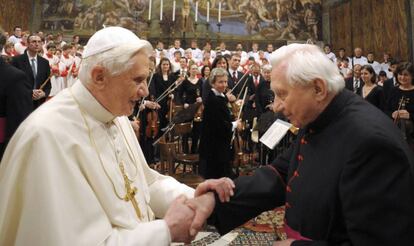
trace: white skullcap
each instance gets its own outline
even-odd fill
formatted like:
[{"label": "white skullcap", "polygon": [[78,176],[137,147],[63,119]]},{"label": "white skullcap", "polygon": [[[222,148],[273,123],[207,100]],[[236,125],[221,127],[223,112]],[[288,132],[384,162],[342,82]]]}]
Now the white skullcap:
[{"label": "white skullcap", "polygon": [[89,40],[83,52],[82,57],[85,58],[101,53],[105,52],[111,49],[122,46],[129,46],[133,49],[139,50],[144,49],[150,54],[153,49],[151,45],[148,41],[138,38],[134,33],[127,29],[120,27],[107,27],[96,32]]}]

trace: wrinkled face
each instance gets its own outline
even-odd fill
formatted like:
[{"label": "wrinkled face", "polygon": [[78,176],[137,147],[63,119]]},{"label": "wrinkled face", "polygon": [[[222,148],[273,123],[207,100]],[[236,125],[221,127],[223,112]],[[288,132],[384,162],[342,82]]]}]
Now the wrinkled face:
[{"label": "wrinkled face", "polygon": [[27,49],[32,52],[40,52],[40,51],[42,47],[42,42],[40,38],[41,37],[35,36],[31,36],[29,40],[28,41],[28,45]]},{"label": "wrinkled face", "polygon": [[398,82],[403,86],[408,86],[412,85],[412,75],[406,70],[402,71],[402,72],[398,74]]},{"label": "wrinkled face", "polygon": [[235,70],[239,67],[240,63],[240,57],[234,56],[232,56],[230,62],[231,65],[230,65],[233,70]]},{"label": "wrinkled face", "polygon": [[149,73],[149,60],[146,54],[138,53],[129,60],[133,63],[131,68],[118,75],[112,76],[105,69],[104,75],[105,85],[102,90],[103,100],[99,102],[109,111],[116,116],[131,115],[137,101],[144,96],[148,95],[148,91],[146,79]]},{"label": "wrinkled face", "polygon": [[318,103],[315,97],[315,91],[312,85],[305,86],[299,85],[290,85],[285,77],[284,73],[285,67],[280,66],[272,70],[271,75],[271,87],[275,94],[275,98],[274,107],[276,111],[283,113],[284,116],[288,118],[291,123],[295,126],[301,128],[305,126],[314,120],[315,120],[318,115]]},{"label": "wrinkled face", "polygon": [[364,82],[365,83],[372,83],[371,80],[372,76],[373,78],[373,74],[372,74],[366,69],[362,69],[361,72],[361,78]]},{"label": "wrinkled face", "polygon": [[221,93],[224,93],[227,87],[227,76],[216,76],[215,79],[214,83],[212,84],[212,88],[214,88],[216,90]]}]

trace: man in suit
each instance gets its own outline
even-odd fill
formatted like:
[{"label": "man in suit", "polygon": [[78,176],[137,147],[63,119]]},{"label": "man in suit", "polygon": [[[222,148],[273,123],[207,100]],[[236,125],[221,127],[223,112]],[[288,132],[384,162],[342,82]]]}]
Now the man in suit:
[{"label": "man in suit", "polygon": [[28,37],[28,46],[26,51],[21,55],[14,57],[12,61],[12,65],[21,70],[27,75],[30,85],[33,90],[32,96],[33,102],[33,109],[35,109],[41,105],[49,95],[51,88],[50,82],[46,83],[43,88],[40,88],[45,81],[49,79],[50,73],[49,61],[37,54],[42,50],[42,42],[40,36],[33,34]]},{"label": "man in suit", "polygon": [[[32,91],[28,81],[24,73],[21,71],[8,64],[0,56],[0,135],[0,161],[2,157],[7,144],[21,122],[29,115],[32,110],[32,104],[31,97]],[[6,41],[6,37],[0,28],[0,50],[2,49]]]},{"label": "man in suit", "polygon": [[362,95],[362,87],[364,83],[363,82],[361,78],[361,70],[362,66],[358,64],[357,63],[354,67],[353,72],[354,70],[354,76],[346,79],[345,82],[345,88],[354,92],[355,94]]},{"label": "man in suit", "polygon": [[[239,71],[238,70],[238,69],[240,65],[241,57],[238,53],[233,53],[230,59],[228,73],[229,71],[228,82],[228,87],[231,89],[235,86],[238,81],[243,77],[243,73]],[[241,90],[242,84],[239,84],[236,88],[233,94],[236,94]]]}]

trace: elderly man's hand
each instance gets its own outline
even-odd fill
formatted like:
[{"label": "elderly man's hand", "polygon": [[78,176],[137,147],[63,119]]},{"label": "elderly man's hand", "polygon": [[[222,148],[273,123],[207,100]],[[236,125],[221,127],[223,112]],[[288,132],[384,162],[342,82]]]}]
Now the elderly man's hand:
[{"label": "elderly man's hand", "polygon": [[194,237],[195,237],[198,232],[203,228],[203,225],[207,219],[211,214],[212,213],[215,206],[215,198],[213,192],[209,192],[205,194],[192,199],[187,200],[186,204],[192,209],[195,211],[195,216],[190,229],[190,235]]},{"label": "elderly man's hand", "polygon": [[235,184],[234,183],[230,178],[224,177],[223,178],[217,179],[210,179],[203,182],[198,185],[195,192],[194,196],[197,197],[202,195],[210,191],[215,191],[218,195],[221,202],[225,202],[230,200],[230,197],[234,195],[233,189],[235,188]]},{"label": "elderly man's hand", "polygon": [[193,222],[195,214],[192,207],[185,204],[188,200],[183,194],[174,200],[170,206],[164,218],[169,228],[172,242],[183,242],[188,243],[192,241],[195,235],[190,235],[190,227]]}]

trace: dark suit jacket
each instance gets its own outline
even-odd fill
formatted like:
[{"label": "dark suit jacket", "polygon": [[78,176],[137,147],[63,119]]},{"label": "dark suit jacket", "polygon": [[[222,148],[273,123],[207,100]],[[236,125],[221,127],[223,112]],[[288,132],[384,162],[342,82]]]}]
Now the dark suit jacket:
[{"label": "dark suit jacket", "polygon": [[343,90],[312,123],[301,129],[295,141],[287,151],[276,159],[272,165],[256,169],[254,176],[243,176],[235,180],[235,190],[230,202],[221,203],[216,199],[216,206],[209,223],[214,223],[221,234],[226,232],[263,212],[284,204],[286,208],[285,217],[286,224],[302,236],[314,241],[295,241],[291,246],[308,245],[412,245],[412,236],[414,232],[414,181],[412,153],[397,128],[387,116],[360,97],[355,95],[347,90]]},{"label": "dark suit jacket", "polygon": [[29,115],[32,110],[32,88],[27,78],[23,72],[8,64],[1,58],[0,59],[0,118],[5,118],[6,126],[3,133],[5,137],[3,144],[0,140],[0,161],[7,144],[21,122]]},{"label": "dark suit jacket", "polygon": [[[228,76],[228,88],[232,89],[235,85],[237,82],[238,80],[239,82],[242,77],[243,77],[243,73],[239,71],[236,72],[237,81],[236,82],[233,78],[233,75],[229,73],[231,72],[229,71],[228,70],[229,75]],[[241,85],[239,85],[238,88],[234,89],[240,91]]]},{"label": "dark suit jacket", "polygon": [[[37,75],[34,79],[33,74],[29,59],[26,50],[24,54],[17,56],[12,59],[12,65],[21,70],[26,74],[29,81],[33,89],[39,89],[42,83],[44,83],[48,78],[50,74],[50,69],[49,62],[44,58],[38,55],[37,56]],[[49,95],[51,89],[51,85],[50,80],[43,89],[45,93],[45,97],[37,101],[33,101],[33,105],[34,109],[41,105]]]},{"label": "dark suit jacket", "polygon": [[354,86],[354,78],[352,77],[345,79],[345,88],[349,90],[354,92],[359,95],[362,96],[362,87],[364,84],[364,83],[360,77],[359,81],[360,79],[360,84],[358,88],[355,89]]}]

